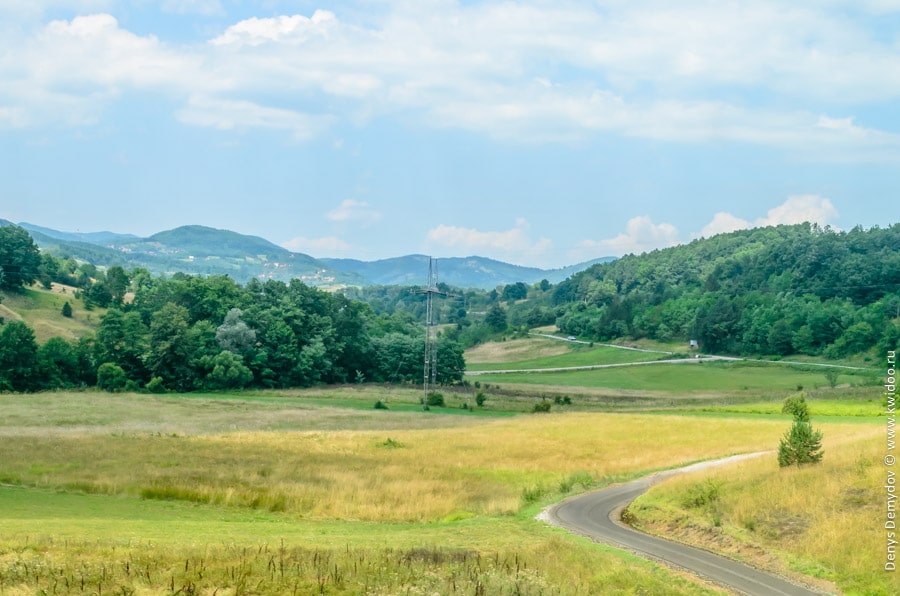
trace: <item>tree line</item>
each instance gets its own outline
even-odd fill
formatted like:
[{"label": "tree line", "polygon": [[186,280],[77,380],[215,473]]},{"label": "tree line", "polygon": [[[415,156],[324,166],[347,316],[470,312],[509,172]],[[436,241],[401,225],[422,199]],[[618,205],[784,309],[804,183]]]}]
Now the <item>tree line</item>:
[{"label": "tree line", "polygon": [[[424,330],[417,322],[401,315],[376,315],[366,303],[316,289],[295,280],[290,283],[252,280],[243,286],[226,276],[196,277],[177,273],[170,278],[153,277],[144,269],[111,268],[80,288],[87,303],[106,308],[93,335],[72,342],[56,336],[38,346],[32,329],[20,321],[5,322],[0,331],[0,390],[29,391],[88,386],[112,390],[185,391],[236,389],[249,387],[278,388],[354,382],[418,382],[422,377]],[[41,255],[25,231],[10,225],[0,229],[0,267],[14,251],[16,278],[5,277],[4,291],[16,291],[38,279],[48,256]],[[461,347],[453,341],[439,342],[439,383],[458,383],[465,367]]]}]

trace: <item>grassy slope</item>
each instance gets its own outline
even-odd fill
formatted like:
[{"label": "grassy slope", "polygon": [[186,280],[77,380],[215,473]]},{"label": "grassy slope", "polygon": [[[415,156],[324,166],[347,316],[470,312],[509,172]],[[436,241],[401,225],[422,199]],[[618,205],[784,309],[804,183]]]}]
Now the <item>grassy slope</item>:
[{"label": "grassy slope", "polygon": [[[71,341],[92,333],[105,311],[104,309],[84,310],[84,302],[74,297],[74,288],[55,285],[52,292],[37,286],[14,293],[0,292],[0,316],[8,320],[22,320],[34,330],[38,343],[42,343],[51,337],[59,336]],[[63,304],[68,301],[73,310],[73,315],[70,319],[61,315]]]}]

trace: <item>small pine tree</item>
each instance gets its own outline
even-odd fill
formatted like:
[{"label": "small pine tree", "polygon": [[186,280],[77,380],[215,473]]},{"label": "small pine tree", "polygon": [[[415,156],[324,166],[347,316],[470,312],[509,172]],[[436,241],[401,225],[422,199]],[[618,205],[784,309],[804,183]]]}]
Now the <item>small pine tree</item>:
[{"label": "small pine tree", "polygon": [[817,463],[822,460],[823,453],[821,446],[822,433],[813,429],[810,423],[808,407],[804,395],[801,391],[799,394],[786,398],[781,412],[791,414],[793,418],[793,423],[790,429],[781,439],[778,451],[778,462],[780,467],[813,463]]},{"label": "small pine tree", "polygon": [[73,315],[73,310],[69,302],[67,300],[63,305],[61,311],[62,316],[70,319]]},{"label": "small pine tree", "polygon": [[781,440],[778,451],[778,462],[780,467],[786,467],[794,464],[798,466],[805,464],[820,462],[823,456],[821,445],[822,435],[821,431],[814,430],[808,421],[795,419],[791,427]]}]

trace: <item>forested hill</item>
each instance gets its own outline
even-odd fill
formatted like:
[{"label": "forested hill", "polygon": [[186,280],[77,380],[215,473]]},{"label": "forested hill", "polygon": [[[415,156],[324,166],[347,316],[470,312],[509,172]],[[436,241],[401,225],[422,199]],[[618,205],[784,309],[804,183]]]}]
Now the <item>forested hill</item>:
[{"label": "forested hill", "polygon": [[878,345],[894,347],[900,338],[897,322],[900,311],[900,225],[840,232],[807,224],[742,230],[640,255],[632,255],[587,269],[555,287],[554,303],[566,306],[558,321],[562,332],[601,339],[623,336],[663,339],[697,339],[705,351],[747,354],[822,354],[839,357],[863,352]]},{"label": "forested hill", "polygon": [[[128,269],[143,268],[155,275],[173,275],[179,273],[194,275],[228,275],[241,284],[253,279],[288,281],[298,279],[309,285],[330,288],[350,286],[415,285],[427,281],[429,256],[411,255],[368,262],[351,259],[315,258],[309,255],[290,251],[263,238],[197,225],[183,226],[144,238],[129,234],[64,232],[23,222],[20,226],[27,230],[43,252],[65,259],[70,257],[102,268],[118,266]],[[544,280],[556,283],[600,260],[613,259],[606,257],[558,269],[542,269],[511,264],[477,256],[441,259],[441,280],[459,288],[493,289],[498,286],[521,281],[530,284]],[[0,218],[0,227],[16,225]]]}]

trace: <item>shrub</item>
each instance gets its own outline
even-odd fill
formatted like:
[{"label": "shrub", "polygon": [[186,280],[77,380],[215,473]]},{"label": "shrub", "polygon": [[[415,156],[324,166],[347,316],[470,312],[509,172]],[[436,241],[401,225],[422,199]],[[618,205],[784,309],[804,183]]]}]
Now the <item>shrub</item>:
[{"label": "shrub", "polygon": [[444,398],[442,394],[438,392],[433,392],[428,394],[427,399],[426,405],[430,406],[441,407],[445,407],[445,402]]},{"label": "shrub", "polygon": [[112,392],[122,391],[125,388],[128,380],[125,371],[119,366],[113,363],[106,362],[100,365],[97,372],[97,385],[100,389]]},{"label": "shrub", "polygon": [[708,478],[703,482],[693,485],[688,491],[681,504],[687,508],[699,508],[714,503],[720,498],[721,490],[721,482]]},{"label": "shrub", "polygon": [[484,393],[479,391],[476,395],[475,400],[478,407],[483,407],[486,400],[486,397]]},{"label": "shrub", "polygon": [[380,400],[377,400],[374,405],[374,409],[379,410],[387,410],[389,409],[387,405]]},{"label": "shrub", "polygon": [[550,412],[551,408],[551,402],[545,399],[540,402],[535,403],[532,409],[532,413],[545,413]]},{"label": "shrub", "polygon": [[524,488],[522,492],[521,499],[524,504],[529,504],[537,502],[542,499],[547,492],[547,489],[541,484]]},{"label": "shrub", "polygon": [[592,475],[586,471],[580,471],[574,473],[559,483],[559,491],[566,494],[578,486],[580,486],[584,489],[588,489],[595,485],[595,481]]},{"label": "shrub", "polygon": [[152,378],[146,385],[146,390],[151,393],[158,394],[164,393],[166,390],[164,386],[162,378],[157,376]]}]

